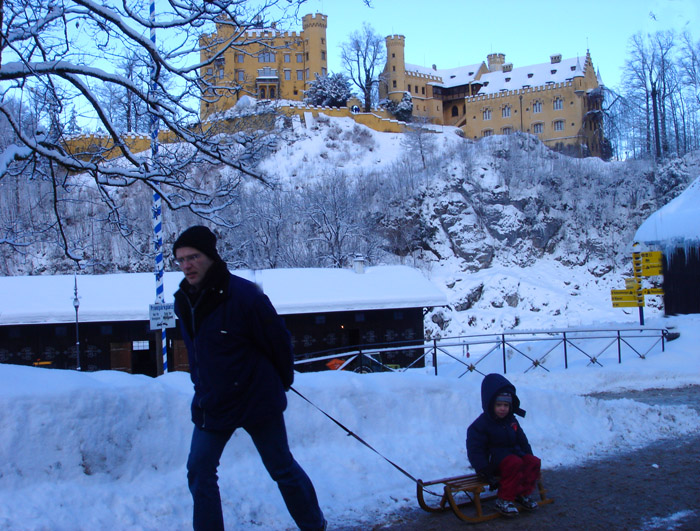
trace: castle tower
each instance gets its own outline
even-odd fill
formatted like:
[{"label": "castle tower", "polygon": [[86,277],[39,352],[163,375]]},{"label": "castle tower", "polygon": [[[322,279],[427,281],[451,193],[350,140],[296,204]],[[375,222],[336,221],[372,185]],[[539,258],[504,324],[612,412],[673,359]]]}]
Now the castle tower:
[{"label": "castle tower", "polygon": [[499,53],[491,53],[493,54],[488,54],[487,58],[488,68],[489,72],[501,71],[505,62],[505,54]]},{"label": "castle tower", "polygon": [[400,101],[406,88],[404,51],[405,49],[405,37],[402,35],[390,35],[385,38],[387,53],[387,60],[383,76],[386,83],[380,83],[380,99],[384,98],[388,98],[394,101]]},{"label": "castle tower", "polygon": [[319,76],[327,75],[327,42],[326,38],[327,20],[327,16],[319,13],[303,15],[302,22],[302,31],[304,55],[304,63],[305,74],[304,79],[305,90],[309,88],[309,83],[314,80]]}]

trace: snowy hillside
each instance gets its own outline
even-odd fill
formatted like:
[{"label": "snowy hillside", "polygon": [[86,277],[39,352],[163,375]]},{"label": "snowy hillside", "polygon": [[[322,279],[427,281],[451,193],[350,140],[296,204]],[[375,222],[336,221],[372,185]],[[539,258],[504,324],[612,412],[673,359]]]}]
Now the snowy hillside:
[{"label": "snowy hillside", "polygon": [[[329,118],[321,114],[315,120],[295,121],[293,127],[279,132],[276,148],[257,168],[276,188],[245,180],[234,206],[217,214],[221,253],[232,268],[347,267],[353,254],[362,253],[372,265],[402,263],[417,267],[447,293],[451,306],[428,318],[426,325],[433,337],[513,328],[574,326],[595,320],[636,321],[636,311],[612,310],[608,290],[625,286],[623,278],[631,273],[630,254],[634,233],[649,215],[678,195],[700,172],[700,152],[656,166],[647,161],[605,162],[598,159],[571,159],[548,150],[531,135],[497,136],[474,142],[461,138],[455,129],[445,127],[438,132],[378,133],[347,118]],[[143,187],[116,191],[112,199],[121,207],[120,225],[98,221],[107,216],[98,201],[74,205],[66,230],[73,239],[73,253],[84,258],[80,268],[89,273],[152,270],[150,195]],[[3,274],[71,273],[76,265],[65,257],[53,241],[3,254],[0,270]],[[164,215],[166,257],[178,232],[202,219],[181,209]],[[6,178],[1,189],[6,201],[34,193],[35,183],[17,181],[14,189]],[[214,166],[192,170],[193,178],[214,181],[228,170]],[[649,316],[658,314],[659,299],[647,298]],[[49,205],[31,214],[36,219],[52,209]],[[90,198],[90,189],[82,189],[83,197]]]}]

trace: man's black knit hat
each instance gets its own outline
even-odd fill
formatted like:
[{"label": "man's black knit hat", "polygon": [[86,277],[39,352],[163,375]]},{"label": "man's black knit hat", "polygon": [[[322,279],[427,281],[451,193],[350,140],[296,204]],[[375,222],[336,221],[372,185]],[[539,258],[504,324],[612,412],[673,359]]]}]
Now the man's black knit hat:
[{"label": "man's black knit hat", "polygon": [[187,229],[178,237],[173,246],[173,256],[175,256],[177,249],[183,247],[190,247],[195,248],[214,260],[221,260],[216,248],[216,243],[217,239],[214,233],[208,228],[198,224]]}]

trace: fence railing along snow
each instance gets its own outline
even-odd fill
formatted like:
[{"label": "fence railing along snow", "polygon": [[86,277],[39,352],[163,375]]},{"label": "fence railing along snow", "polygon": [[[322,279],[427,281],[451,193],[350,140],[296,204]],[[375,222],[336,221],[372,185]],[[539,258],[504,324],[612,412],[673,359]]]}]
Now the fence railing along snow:
[{"label": "fence railing along snow", "polygon": [[[483,375],[493,372],[506,372],[542,370],[548,371],[580,366],[604,366],[611,363],[620,363],[629,357],[643,359],[657,350],[665,352],[665,342],[673,337],[666,328],[633,328],[557,330],[484,334],[443,338],[421,342],[407,341],[349,347],[306,354],[294,364],[298,370],[316,370],[330,368],[360,372],[404,371],[418,367],[433,367],[435,375],[461,377],[473,373]],[[411,364],[400,368],[388,361],[395,353],[413,352]]]}]

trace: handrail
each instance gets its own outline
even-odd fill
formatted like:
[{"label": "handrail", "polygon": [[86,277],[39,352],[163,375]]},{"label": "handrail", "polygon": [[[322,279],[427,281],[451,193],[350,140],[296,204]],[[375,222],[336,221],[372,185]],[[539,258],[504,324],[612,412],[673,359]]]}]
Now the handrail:
[{"label": "handrail", "polygon": [[[343,362],[338,369],[349,369],[357,359],[363,372],[386,371],[405,371],[430,356],[437,376],[439,354],[463,365],[467,369],[456,377],[460,378],[471,371],[483,374],[477,367],[496,351],[501,351],[503,375],[508,371],[509,358],[512,367],[513,359],[526,360],[525,372],[539,368],[549,372],[546,363],[555,364],[553,352],[559,348],[563,349],[563,366],[568,369],[571,355],[583,357],[587,365],[604,367],[601,361],[613,345],[617,345],[617,362],[621,364],[623,350],[634,352],[638,358],[643,359],[661,342],[661,351],[665,352],[665,342],[668,332],[666,328],[631,327],[627,328],[606,328],[517,331],[456,336],[419,341],[406,341],[350,346],[303,354],[295,362],[295,366],[302,368],[306,364],[341,358]],[[415,355],[407,367],[396,368],[382,362],[382,355],[399,351],[422,351],[422,355]],[[538,354],[524,351],[533,345],[553,342],[546,352]],[[466,352],[466,357],[470,358],[470,349],[476,356],[467,362],[449,350],[459,348]],[[633,342],[639,340],[655,340],[646,350]],[[609,340],[601,345],[594,343],[600,340]],[[489,372],[498,372],[494,367],[490,367]],[[484,346],[485,352],[478,352]]]}]

